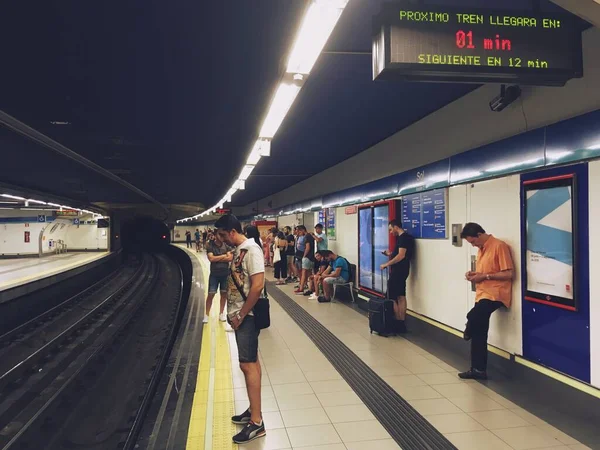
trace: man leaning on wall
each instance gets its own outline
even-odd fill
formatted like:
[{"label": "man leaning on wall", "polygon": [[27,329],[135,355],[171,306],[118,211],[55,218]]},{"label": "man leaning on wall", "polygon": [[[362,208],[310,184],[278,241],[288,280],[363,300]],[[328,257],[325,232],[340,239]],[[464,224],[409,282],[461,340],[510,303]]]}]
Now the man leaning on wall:
[{"label": "man leaning on wall", "polygon": [[458,374],[461,379],[487,379],[487,341],[491,314],[501,307],[509,308],[511,304],[512,292],[512,282],[514,275],[514,267],[509,246],[504,242],[489,234],[478,223],[466,223],[460,237],[479,249],[475,272],[470,271],[465,274],[465,278],[476,285],[476,304],[467,315],[467,324],[464,333],[464,339],[471,342],[471,369]]}]

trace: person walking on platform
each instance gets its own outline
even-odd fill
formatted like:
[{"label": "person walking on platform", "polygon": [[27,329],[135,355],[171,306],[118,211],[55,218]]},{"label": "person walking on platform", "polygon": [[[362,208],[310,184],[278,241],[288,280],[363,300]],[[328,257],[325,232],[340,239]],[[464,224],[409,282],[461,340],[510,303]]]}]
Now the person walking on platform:
[{"label": "person walking on platform", "polygon": [[391,220],[388,225],[389,233],[396,236],[396,244],[393,251],[386,250],[384,254],[391,258],[388,262],[381,265],[382,277],[384,268],[390,268],[388,283],[388,290],[389,298],[394,301],[394,310],[396,321],[396,332],[401,334],[406,333],[406,329],[405,320],[407,308],[406,289],[406,281],[409,275],[410,269],[410,262],[413,256],[415,246],[414,237],[401,227],[397,220]]},{"label": "person walking on platform", "polygon": [[228,281],[230,264],[233,259],[232,248],[226,245],[220,238],[217,233],[214,240],[207,243],[207,257],[211,264],[210,269],[208,288],[208,293],[206,301],[205,313],[203,323],[208,323],[213,300],[216,293],[220,291],[220,314],[219,318],[221,322],[226,322],[226,315],[224,311],[228,295]]},{"label": "person walking on platform", "polygon": [[258,339],[260,331],[255,325],[253,313],[253,309],[261,295],[264,288],[265,274],[264,255],[260,246],[256,245],[255,241],[246,237],[242,232],[242,228],[238,219],[232,215],[225,215],[216,222],[217,233],[224,242],[235,247],[229,279],[228,316],[231,326],[235,331],[240,367],[244,375],[250,406],[245,412],[232,417],[232,423],[244,425],[243,429],[233,437],[233,441],[238,444],[243,444],[266,435],[265,426],[262,416],[261,405],[261,368],[258,356]]},{"label": "person walking on platform", "polygon": [[192,248],[192,239],[191,232],[188,230],[187,229],[185,233],[186,241],[186,247],[188,248]]},{"label": "person walking on platform", "polygon": [[467,315],[467,322],[464,334],[464,339],[471,342],[471,370],[457,374],[461,379],[487,379],[487,341],[491,314],[503,306],[509,308],[511,304],[512,294],[512,282],[514,275],[514,267],[509,246],[504,242],[489,234],[477,223],[466,223],[460,237],[479,249],[475,272],[470,271],[465,274],[466,280],[476,285],[475,305]]}]

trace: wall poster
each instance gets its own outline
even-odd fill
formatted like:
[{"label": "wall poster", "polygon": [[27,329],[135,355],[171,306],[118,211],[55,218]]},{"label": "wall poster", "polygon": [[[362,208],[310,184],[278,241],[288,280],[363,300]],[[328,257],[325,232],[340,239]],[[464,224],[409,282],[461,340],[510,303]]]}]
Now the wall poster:
[{"label": "wall poster", "polygon": [[573,311],[577,310],[576,248],[577,232],[577,211],[575,187],[575,173],[559,176],[527,181],[523,182],[526,251],[526,273],[525,300],[541,303]]},{"label": "wall poster", "polygon": [[326,231],[328,240],[336,240],[336,212],[335,208],[328,208],[326,214]]},{"label": "wall poster", "polygon": [[320,223],[323,224],[324,227],[326,227],[326,210],[323,210],[323,209],[318,212],[318,222],[316,223]]}]

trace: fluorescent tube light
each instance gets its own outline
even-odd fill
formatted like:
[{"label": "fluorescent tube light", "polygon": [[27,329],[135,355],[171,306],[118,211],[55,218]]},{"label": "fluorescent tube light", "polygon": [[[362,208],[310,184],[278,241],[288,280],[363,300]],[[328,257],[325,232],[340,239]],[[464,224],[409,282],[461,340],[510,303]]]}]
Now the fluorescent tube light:
[{"label": "fluorescent tube light", "polygon": [[295,41],[288,63],[287,70],[288,73],[294,73],[309,74],[323,49],[349,0],[315,0],[310,6],[307,12]]},{"label": "fluorescent tube light", "polygon": [[278,88],[269,109],[269,111],[260,132],[260,137],[265,138],[273,138],[278,130],[300,90],[300,86],[288,83],[281,83]]},{"label": "fluorescent tube light", "polygon": [[6,194],[1,194],[0,196],[6,198],[18,200],[25,201],[26,199],[22,197]]},{"label": "fluorescent tube light", "polygon": [[257,140],[254,145],[252,150],[247,160],[246,164],[254,166],[258,163],[262,155],[260,153],[260,142],[261,141]]},{"label": "fluorescent tube light", "polygon": [[253,170],[255,166],[249,165],[245,165],[240,174],[239,179],[239,180],[246,181],[249,177]]},{"label": "fluorescent tube light", "polygon": [[259,140],[259,154],[263,157],[269,157],[271,154],[271,141],[269,140]]}]

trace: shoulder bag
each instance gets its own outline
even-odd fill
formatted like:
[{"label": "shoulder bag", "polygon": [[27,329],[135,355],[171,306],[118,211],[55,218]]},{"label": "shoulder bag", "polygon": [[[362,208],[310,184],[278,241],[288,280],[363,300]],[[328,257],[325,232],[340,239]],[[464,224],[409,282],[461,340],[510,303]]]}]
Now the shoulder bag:
[{"label": "shoulder bag", "polygon": [[[266,282],[264,285],[264,289],[256,304],[254,306],[252,311],[254,316],[255,327],[259,330],[268,328],[270,325],[270,309],[269,300],[266,288]],[[239,285],[233,273],[233,269],[231,269],[232,273],[231,274],[232,279],[238,291],[242,297],[244,301],[247,301],[247,297],[243,290],[243,287]]]}]

